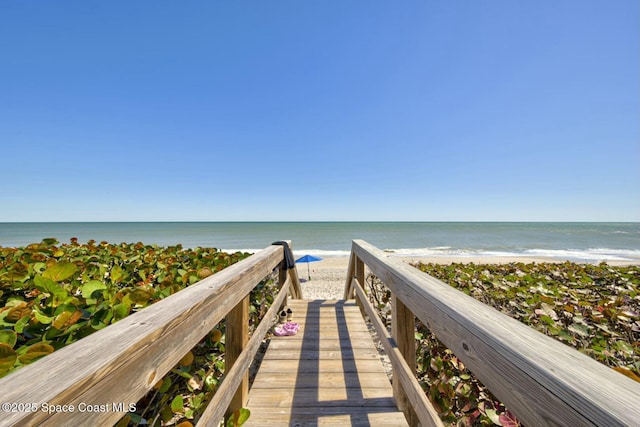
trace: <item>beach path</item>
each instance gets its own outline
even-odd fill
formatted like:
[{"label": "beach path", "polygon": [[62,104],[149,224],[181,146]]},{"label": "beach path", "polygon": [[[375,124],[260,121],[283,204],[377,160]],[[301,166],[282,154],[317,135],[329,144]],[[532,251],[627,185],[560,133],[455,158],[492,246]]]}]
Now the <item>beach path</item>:
[{"label": "beach path", "polygon": [[299,323],[301,330],[294,336],[272,337],[250,391],[247,407],[251,410],[251,416],[245,425],[252,426],[279,425],[302,426],[334,425],[367,426],[371,425],[406,426],[407,422],[396,406],[391,385],[360,311],[353,300],[289,300],[289,306],[294,312],[293,321]]}]

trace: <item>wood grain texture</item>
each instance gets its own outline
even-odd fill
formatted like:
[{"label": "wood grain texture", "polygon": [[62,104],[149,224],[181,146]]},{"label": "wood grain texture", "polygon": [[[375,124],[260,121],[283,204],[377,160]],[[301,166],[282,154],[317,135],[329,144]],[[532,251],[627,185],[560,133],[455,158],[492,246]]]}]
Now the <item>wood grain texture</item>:
[{"label": "wood grain texture", "polygon": [[[225,370],[230,370],[234,365],[242,353],[249,340],[249,297],[248,295],[227,314],[225,322],[225,334],[226,338],[225,345]],[[235,411],[243,407],[246,403],[248,397],[249,379],[248,371],[244,370],[244,374],[240,373],[241,381],[228,407],[226,415],[228,417]]]},{"label": "wood grain texture", "polygon": [[345,284],[345,290],[343,298],[345,300],[349,300],[354,298],[354,291],[352,288],[352,280],[355,276],[356,261],[355,256],[353,252],[351,252],[348,264],[348,269]]},{"label": "wood grain texture", "polygon": [[[253,412],[246,425],[251,426],[278,425],[368,425],[372,421],[379,425],[407,425],[403,415],[397,410],[392,389],[370,335],[355,302],[337,301],[291,301],[290,306],[294,313],[294,320],[302,326],[297,336],[272,338],[249,394],[248,408]],[[358,337],[352,339],[352,331]]]},{"label": "wood grain texture", "polygon": [[[303,294],[298,275],[297,268],[286,269],[287,276],[291,279],[291,283],[290,292],[293,299],[302,299],[304,298]],[[285,241],[288,243],[293,255],[293,247],[291,241]],[[281,271],[284,266],[284,259],[281,269]]]},{"label": "wood grain texture", "polygon": [[[318,408],[307,408],[298,409],[293,414],[287,409],[282,410],[274,409],[261,409],[260,420],[260,426],[285,426],[308,427],[325,426],[334,427],[338,426],[367,427],[377,426],[384,427],[393,427],[408,426],[402,413],[396,411],[388,412],[386,407],[376,408],[367,407],[360,410],[351,408],[349,413],[345,414],[343,408],[337,407],[326,407],[321,409],[321,414],[318,414]],[[254,425],[249,421],[246,425]]]},{"label": "wood grain texture", "polygon": [[[136,403],[161,378],[205,335],[265,277],[283,260],[283,247],[271,246],[266,249],[124,319],[11,374],[0,380],[0,392],[4,402],[27,403],[33,402],[54,405],[104,404],[113,402]],[[116,423],[123,414],[117,411],[84,413],[74,412],[48,414],[42,411],[28,412],[2,413],[2,425],[107,425]]]},{"label": "wood grain texture", "polygon": [[454,289],[450,286],[392,257],[364,241],[354,240],[352,248],[353,253],[365,262],[370,270],[385,283],[398,298],[446,345],[453,351],[478,378],[528,426],[569,425],[588,425],[621,426],[636,425],[640,417],[640,383],[635,382],[575,350],[542,334]]},{"label": "wood grain texture", "polygon": [[[415,377],[416,369],[415,317],[413,314],[394,294],[392,297],[392,337],[395,341],[399,352],[405,362],[408,369],[410,370],[411,376]],[[417,425],[418,419],[416,414],[412,407],[408,394],[412,393],[415,390],[405,390],[402,381],[394,381],[393,385],[394,395],[398,403],[398,407],[403,411],[410,424]],[[423,390],[417,389],[421,392]]]},{"label": "wood grain texture", "polygon": [[288,294],[291,281],[287,280],[281,288],[278,294],[264,317],[257,327],[248,343],[231,368],[227,370],[215,394],[200,417],[196,427],[213,426],[217,426],[225,413],[225,409],[230,405],[235,392],[239,387],[263,340],[266,334],[273,324],[278,315],[281,306]]},{"label": "wood grain texture", "polygon": [[[440,427],[443,425],[436,410],[427,398],[415,376],[415,361],[413,367],[409,366],[405,358],[394,339],[390,336],[375,310],[368,300],[360,283],[354,278],[352,287],[355,291],[356,297],[362,301],[362,305],[375,329],[387,355],[388,355],[393,367],[394,386],[397,384],[402,384],[402,398],[406,399],[404,405],[411,408],[408,415],[405,412],[405,417],[411,425],[417,425],[419,420],[423,427],[431,426],[436,427]],[[398,391],[394,387],[394,397]]]}]

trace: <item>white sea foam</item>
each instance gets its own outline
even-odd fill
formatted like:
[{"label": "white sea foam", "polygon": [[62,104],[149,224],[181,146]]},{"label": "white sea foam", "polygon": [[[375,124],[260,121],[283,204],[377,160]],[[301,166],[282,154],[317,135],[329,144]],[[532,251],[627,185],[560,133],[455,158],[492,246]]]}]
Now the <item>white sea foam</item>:
[{"label": "white sea foam", "polygon": [[441,256],[471,256],[478,255],[477,251],[453,248],[449,246],[437,246],[439,247],[416,248],[409,248],[387,249],[383,250],[388,254],[406,257],[418,257]]},{"label": "white sea foam", "polygon": [[333,250],[311,249],[296,249],[294,246],[294,252],[296,256],[311,255],[321,257],[325,257],[329,258],[334,257],[347,257],[350,255],[350,251],[342,250]]},{"label": "white sea foam", "polygon": [[541,249],[532,249],[525,251],[525,254],[529,254],[535,256],[540,256],[590,262],[605,261],[609,260],[614,261],[631,261],[640,259],[640,250],[624,250],[605,248],[591,248],[584,250],[573,249],[563,250]]},{"label": "white sea foam", "polygon": [[[627,250],[604,248],[576,249],[534,249],[507,251],[501,250],[483,250],[454,248],[449,246],[436,246],[438,247],[384,249],[384,252],[392,256],[424,258],[435,257],[541,257],[584,262],[617,261],[635,261],[640,259],[640,250]],[[306,249],[294,249],[295,256],[311,255],[323,258],[346,257],[350,256],[350,251],[342,250]],[[263,249],[222,249],[228,253],[241,252],[256,253]]]},{"label": "white sea foam", "polygon": [[[350,255],[350,251],[342,250],[333,250],[311,249],[296,249],[294,246],[294,255],[297,257],[305,255],[311,255],[324,258],[325,257],[347,257]],[[221,251],[229,253],[242,252],[255,253],[265,249],[263,248],[260,249],[221,249]]]},{"label": "white sea foam", "polygon": [[418,248],[386,249],[385,252],[394,255],[408,257],[502,257],[547,257],[565,260],[589,262],[610,261],[635,261],[640,259],[640,250],[614,249],[607,248],[575,249],[536,249],[505,251],[503,250],[486,250],[464,249],[454,248],[446,246],[438,246],[440,247]]}]

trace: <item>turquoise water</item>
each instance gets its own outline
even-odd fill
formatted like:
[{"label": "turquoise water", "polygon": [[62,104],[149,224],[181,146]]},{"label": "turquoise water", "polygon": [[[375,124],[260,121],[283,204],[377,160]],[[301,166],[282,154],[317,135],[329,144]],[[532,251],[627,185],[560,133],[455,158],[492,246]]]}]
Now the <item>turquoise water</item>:
[{"label": "turquoise water", "polygon": [[21,246],[40,241],[44,238],[53,237],[64,243],[76,236],[81,243],[89,240],[132,243],[140,241],[146,244],[170,245],[181,244],[186,247],[211,247],[231,251],[235,250],[254,251],[261,249],[278,240],[291,240],[296,253],[304,252],[322,256],[348,255],[352,239],[363,239],[382,249],[389,250],[402,255],[419,256],[460,255],[470,256],[499,255],[520,255],[547,256],[584,261],[640,259],[640,223],[555,223],[419,222],[198,222],[141,223],[0,223],[0,246]]}]

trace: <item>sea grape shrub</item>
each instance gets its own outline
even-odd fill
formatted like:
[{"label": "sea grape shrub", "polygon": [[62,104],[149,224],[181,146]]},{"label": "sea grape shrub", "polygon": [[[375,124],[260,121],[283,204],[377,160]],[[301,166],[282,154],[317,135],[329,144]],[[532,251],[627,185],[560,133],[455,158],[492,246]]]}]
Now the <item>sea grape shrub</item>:
[{"label": "sea grape shrub", "polygon": [[570,346],[640,382],[640,266],[610,266],[605,263],[599,265],[566,263],[515,263],[496,265],[453,264],[449,265],[419,264],[415,267],[425,272],[549,336]]},{"label": "sea grape shrub", "polygon": [[[416,377],[444,423],[451,425],[468,426],[487,425],[520,426],[515,416],[504,407],[479,380],[475,378],[459,359],[426,328],[420,321],[416,319]],[[375,276],[370,273],[367,277],[367,294],[371,303],[376,307],[379,317],[391,333],[391,291]]]},{"label": "sea grape shrub", "polygon": [[[588,355],[636,381],[640,381],[640,267],[565,263],[514,263],[498,265],[453,264],[449,265],[431,264],[417,264],[416,267],[484,303]],[[443,421],[460,425],[518,425],[518,421],[464,365],[461,361],[420,322],[416,321],[417,376],[430,399],[438,410]],[[379,315],[390,329],[390,292],[378,279],[370,275],[367,279],[370,300],[378,309]]]},{"label": "sea grape shrub", "polygon": [[86,336],[190,285],[244,258],[249,254],[226,254],[213,249],[183,249],[180,245],[163,248],[142,243],[113,245],[103,242],[98,245],[91,241],[84,245],[76,243],[59,245],[55,239],[45,239],[40,243],[18,248],[0,248],[0,377],[47,354]]},{"label": "sea grape shrub", "polygon": [[462,426],[490,425],[519,426],[520,422],[465,366],[463,362],[419,321],[416,321],[416,376],[444,423]]},{"label": "sea grape shrub", "polygon": [[[70,243],[60,245],[56,239],[45,239],[40,243],[18,248],[0,248],[0,377],[5,375],[50,353],[209,276],[249,256],[248,253],[223,253],[214,248],[185,249],[181,245],[162,247],[140,243],[130,244],[113,244],[91,240],[82,245],[73,237]],[[196,418],[204,409],[224,372],[224,320],[192,349],[184,349],[185,357],[163,378],[158,381],[155,388],[136,405],[138,411],[128,414],[117,424],[164,423]],[[250,321],[253,329],[269,308],[278,286],[272,275],[258,284],[251,294]]]}]

